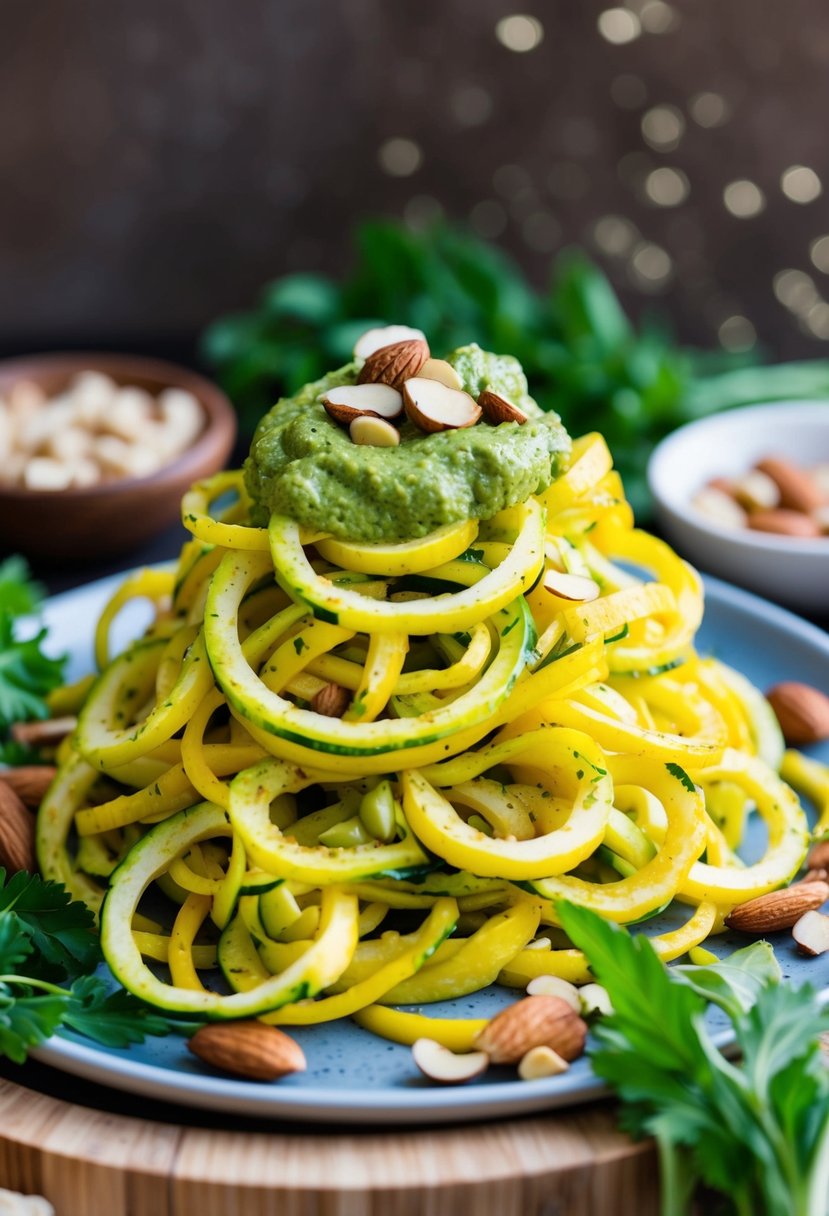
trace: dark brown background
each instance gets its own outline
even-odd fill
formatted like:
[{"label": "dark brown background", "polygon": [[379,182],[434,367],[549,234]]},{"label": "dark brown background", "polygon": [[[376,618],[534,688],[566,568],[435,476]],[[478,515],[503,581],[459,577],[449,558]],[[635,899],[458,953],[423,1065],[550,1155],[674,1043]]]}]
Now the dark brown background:
[{"label": "dark brown background", "polygon": [[[220,312],[249,305],[263,280],[292,268],[340,269],[349,255],[349,228],[365,214],[396,214],[417,225],[442,212],[502,241],[543,283],[551,254],[562,242],[581,242],[600,256],[634,308],[643,297],[662,301],[683,337],[704,344],[750,345],[753,325],[761,341],[782,356],[822,353],[829,335],[829,280],[810,260],[810,246],[829,229],[826,195],[802,205],[783,195],[780,175],[792,164],[808,165],[829,186],[826,116],[829,109],[829,11],[821,0],[629,0],[638,37],[616,46],[599,33],[600,0],[242,0],[0,0],[2,43],[0,50],[0,347],[6,353],[42,346],[92,344],[186,353],[200,327]],[[544,28],[541,44],[524,54],[509,49],[496,36],[496,22],[515,11],[532,13]],[[753,218],[735,218],[724,205],[723,188],[734,179],[750,179],[764,192],[765,208]],[[674,148],[651,148],[641,132],[643,115],[663,105],[675,108],[668,120],[685,128]],[[415,141],[422,160],[412,173],[397,177],[383,166],[395,149],[382,146],[395,137]],[[682,171],[661,185],[689,193],[678,206],[660,206],[647,196],[647,175],[660,166]],[[792,267],[810,276],[779,279],[775,297],[774,275]],[[829,239],[815,256],[829,268]]]}]

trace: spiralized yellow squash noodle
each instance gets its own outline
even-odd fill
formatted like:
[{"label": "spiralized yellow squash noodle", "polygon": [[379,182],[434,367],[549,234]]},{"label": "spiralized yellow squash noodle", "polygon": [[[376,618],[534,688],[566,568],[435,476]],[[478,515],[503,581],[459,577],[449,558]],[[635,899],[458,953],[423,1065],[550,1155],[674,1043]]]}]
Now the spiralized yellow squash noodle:
[{"label": "spiralized yellow squash noodle", "polygon": [[[191,534],[175,570],[131,575],[102,614],[95,641],[100,677],[79,687],[80,719],[38,820],[41,869],[97,910],[107,963],[125,986],[159,1007],[218,1018],[253,1017],[294,1026],[351,1016],[375,1032],[407,1043],[425,1032],[456,1049],[470,1045],[482,1023],[397,1010],[466,995],[495,982],[521,987],[540,973],[586,982],[586,961],[556,926],[556,900],[565,897],[626,925],[646,919],[672,902],[685,906],[684,920],[654,939],[662,958],[673,959],[705,941],[734,906],[788,882],[803,861],[809,831],[798,798],[777,773],[784,756],[779,731],[763,698],[737,672],[693,650],[704,602],[700,579],[666,544],[636,529],[604,441],[595,433],[575,441],[569,468],[547,491],[486,521],[458,523],[406,544],[357,544],[303,531],[293,520],[273,515],[267,528],[252,527],[241,473],[231,471],[192,488],[182,516]],[[109,628],[125,603],[151,600],[155,623],[126,652],[110,657]],[[751,865],[736,856],[749,812],[767,822],[767,850]],[[230,494],[234,503],[217,515],[213,507]]]}]

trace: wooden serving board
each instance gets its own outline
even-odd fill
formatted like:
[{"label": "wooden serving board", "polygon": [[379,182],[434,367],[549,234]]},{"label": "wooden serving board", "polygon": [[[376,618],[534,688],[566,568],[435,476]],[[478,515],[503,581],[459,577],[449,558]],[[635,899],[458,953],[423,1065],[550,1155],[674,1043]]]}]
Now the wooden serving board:
[{"label": "wooden serving board", "polygon": [[[492,1123],[416,1130],[307,1128],[215,1117],[129,1098],[130,1115],[111,1109],[120,1104],[105,1091],[70,1078],[48,1079],[49,1071],[30,1064],[0,1078],[0,1187],[47,1197],[58,1216],[631,1216],[658,1216],[657,1164],[651,1143],[634,1144],[616,1128],[614,1107],[604,1103],[567,1112]],[[77,1104],[40,1089],[58,1089],[109,1109]]]}]

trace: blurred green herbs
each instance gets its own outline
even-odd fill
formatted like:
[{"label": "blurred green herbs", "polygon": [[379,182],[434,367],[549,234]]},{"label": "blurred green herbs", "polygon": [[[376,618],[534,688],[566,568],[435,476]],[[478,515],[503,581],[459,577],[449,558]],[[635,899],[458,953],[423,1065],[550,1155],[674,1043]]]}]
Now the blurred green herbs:
[{"label": "blurred green herbs", "polygon": [[0,762],[11,765],[33,762],[35,756],[8,737],[10,728],[15,722],[48,717],[47,694],[62,683],[64,659],[51,657],[42,648],[47,629],[21,629],[19,625],[38,611],[43,597],[42,587],[31,578],[28,566],[22,557],[13,556],[0,563]]},{"label": "blurred green herbs", "polygon": [[673,428],[689,420],[730,406],[785,398],[829,396],[829,360],[772,367],[745,366],[747,359],[718,352],[705,354],[678,347],[666,329],[652,318],[636,329],[626,315],[605,275],[579,251],[564,252],[554,263],[549,291],[536,293],[517,266],[495,246],[444,225],[417,234],[394,222],[368,222],[356,231],[357,261],[354,270],[339,283],[317,274],[296,274],[274,281],[264,289],[258,310],[217,320],[204,335],[203,353],[239,410],[242,426],[249,432],[274,401],[349,360],[356,337],[374,324],[403,323],[422,328],[437,356],[471,340],[499,353],[512,353],[523,363],[532,393],[543,407],[557,411],[573,435],[596,429],[605,434],[640,522],[650,511],[644,471],[652,446]]}]

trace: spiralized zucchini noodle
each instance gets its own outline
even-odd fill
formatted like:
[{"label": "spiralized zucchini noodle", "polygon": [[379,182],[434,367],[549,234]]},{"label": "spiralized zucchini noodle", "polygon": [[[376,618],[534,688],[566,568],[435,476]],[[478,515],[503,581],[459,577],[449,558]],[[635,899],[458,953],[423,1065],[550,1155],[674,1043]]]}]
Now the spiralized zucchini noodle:
[{"label": "spiralized zucchini noodle", "polygon": [[[448,525],[422,539],[399,544],[358,544],[303,531],[294,520],[273,515],[267,528],[253,527],[241,472],[224,473],[191,489],[182,506],[189,539],[173,572],[143,571],[129,577],[104,611],[96,632],[97,681],[78,686],[79,722],[39,816],[38,845],[41,869],[98,912],[106,962],[124,986],[158,1007],[215,1018],[260,1017],[275,1024],[302,1025],[351,1016],[369,1029],[407,1043],[424,1032],[456,1049],[469,1045],[482,1023],[400,1010],[463,996],[495,982],[520,987],[541,973],[585,983],[590,972],[556,925],[556,900],[564,897],[625,925],[645,920],[674,902],[686,909],[677,927],[652,939],[664,960],[676,958],[718,931],[732,907],[788,882],[802,862],[809,838],[805,815],[793,790],[777,775],[784,753],[777,723],[760,693],[722,662],[693,650],[704,602],[700,578],[665,543],[636,529],[604,439],[594,433],[575,441],[568,470],[544,492],[487,520]],[[156,616],[146,633],[121,654],[110,656],[110,627],[125,603],[151,600]],[[747,865],[737,855],[749,812],[766,820],[764,856]],[[596,583],[596,598],[563,598],[561,574]],[[214,505],[229,494],[234,505],[218,514]]]}]

